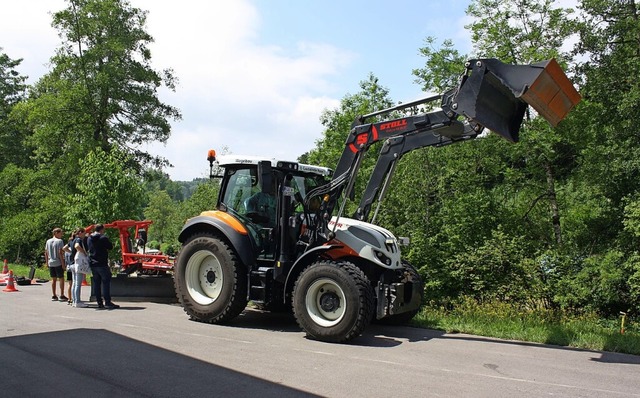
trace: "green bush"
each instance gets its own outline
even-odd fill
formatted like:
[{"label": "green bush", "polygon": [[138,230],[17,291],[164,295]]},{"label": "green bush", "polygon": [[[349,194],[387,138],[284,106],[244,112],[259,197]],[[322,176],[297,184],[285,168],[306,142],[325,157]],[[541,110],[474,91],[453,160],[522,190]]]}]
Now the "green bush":
[{"label": "green bush", "polygon": [[581,262],[576,264],[577,268],[574,272],[567,272],[557,285],[557,292],[555,299],[562,307],[569,310],[596,311],[603,316],[615,316],[621,311],[628,312],[637,309],[639,291],[637,286],[638,270],[638,262],[635,256],[630,259],[626,259],[623,253],[617,250],[612,250],[600,255],[595,255],[584,258]]},{"label": "green bush", "polygon": [[160,243],[160,248],[161,252],[165,254],[170,256],[174,256],[177,255],[178,251],[180,250],[181,246],[179,243],[162,243],[161,245]]},{"label": "green bush", "polygon": [[525,244],[520,237],[509,236],[499,229],[494,231],[491,237],[478,247],[460,253],[445,261],[446,267],[450,270],[451,282],[461,296],[471,297],[480,303],[494,300],[523,304],[531,301],[532,297],[538,297],[540,281],[535,262],[528,258],[524,252]]}]

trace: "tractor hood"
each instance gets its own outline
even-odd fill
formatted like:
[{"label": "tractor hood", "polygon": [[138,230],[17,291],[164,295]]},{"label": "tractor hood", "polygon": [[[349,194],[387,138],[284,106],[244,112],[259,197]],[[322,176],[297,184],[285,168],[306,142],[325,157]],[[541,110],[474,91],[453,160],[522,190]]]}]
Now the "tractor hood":
[{"label": "tractor hood", "polygon": [[382,267],[390,269],[398,269],[402,268],[400,247],[396,238],[391,232],[386,229],[379,226],[349,218],[342,217],[338,219],[334,216],[328,224],[330,230],[335,230],[336,240],[347,246],[361,257],[367,259],[376,264]]}]

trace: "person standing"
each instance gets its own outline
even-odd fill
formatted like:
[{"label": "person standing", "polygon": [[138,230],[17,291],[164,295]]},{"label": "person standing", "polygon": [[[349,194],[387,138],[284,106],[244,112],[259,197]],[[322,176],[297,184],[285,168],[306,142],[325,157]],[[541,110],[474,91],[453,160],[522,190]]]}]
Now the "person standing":
[{"label": "person standing", "polygon": [[85,277],[85,274],[78,271],[79,269],[77,264],[84,262],[88,263],[89,261],[87,249],[86,237],[84,228],[80,227],[76,232],[76,236],[71,245],[71,256],[76,265],[73,267],[73,276],[72,291],[71,295],[73,302],[72,307],[81,308],[87,307],[85,303],[81,301],[81,287]]},{"label": "person standing", "polygon": [[[66,301],[69,299],[64,296],[64,272],[66,265],[64,258],[64,243],[61,238],[63,232],[61,228],[57,227],[53,229],[53,237],[46,241],[45,248],[45,259],[49,269],[52,280],[52,301]],[[56,291],[56,286],[59,284],[60,290],[60,297],[58,298]]]},{"label": "person standing", "polygon": [[68,289],[67,294],[69,298],[68,302],[69,306],[73,304],[72,287],[72,267],[69,265],[73,264],[73,255],[72,250],[73,242],[76,236],[77,231],[73,231],[69,238],[68,242],[63,248],[66,267],[66,280],[68,284]]},{"label": "person standing", "polygon": [[88,248],[90,265],[93,276],[92,281],[92,285],[93,289],[99,309],[107,308],[112,310],[120,307],[113,303],[111,299],[110,289],[111,279],[111,272],[108,265],[108,251],[113,249],[113,245],[109,239],[105,234],[105,228],[103,224],[97,224],[95,227],[95,232],[89,236],[87,244]]}]

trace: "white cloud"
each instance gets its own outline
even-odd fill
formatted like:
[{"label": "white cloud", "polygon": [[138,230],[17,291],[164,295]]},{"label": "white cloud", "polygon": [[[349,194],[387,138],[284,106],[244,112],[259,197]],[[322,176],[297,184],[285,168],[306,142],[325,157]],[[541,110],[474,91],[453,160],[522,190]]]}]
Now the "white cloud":
[{"label": "white cloud", "polygon": [[227,146],[233,153],[282,157],[288,159],[293,159],[312,148],[323,130],[318,118],[324,108],[337,105],[338,101],[327,96],[328,92],[337,90],[331,83],[330,77],[346,66],[353,55],[329,44],[300,41],[293,50],[260,41],[261,21],[256,9],[245,1],[224,2],[190,1],[189,6],[176,9],[158,8],[157,3],[147,0],[137,0],[132,3],[138,7],[151,10],[148,19],[148,30],[155,38],[152,55],[157,68],[172,67],[181,82],[175,94],[167,95],[165,100],[183,110],[183,121],[174,124],[174,131],[166,147],[159,150],[175,167],[168,171],[173,178],[183,180],[201,176],[207,172],[206,149]]},{"label": "white cloud", "polygon": [[59,40],[57,33],[51,26],[52,19],[50,13],[62,9],[64,5],[64,0],[30,0],[26,2],[11,2],[3,5],[0,14],[0,36],[2,40],[0,47],[11,59],[24,59],[18,70],[23,74],[29,76],[31,84],[47,71],[47,64]]}]

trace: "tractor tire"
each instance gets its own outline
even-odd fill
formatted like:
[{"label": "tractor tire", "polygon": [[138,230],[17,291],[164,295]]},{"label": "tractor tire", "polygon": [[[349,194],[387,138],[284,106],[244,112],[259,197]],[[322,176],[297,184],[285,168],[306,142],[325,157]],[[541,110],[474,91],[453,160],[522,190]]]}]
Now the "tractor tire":
[{"label": "tractor tire", "polygon": [[226,242],[209,233],[194,234],[186,240],[175,262],[174,269],[174,283],[177,296],[185,311],[192,320],[210,323],[223,323],[236,317],[244,310],[247,304],[247,271],[230,248]]},{"label": "tractor tire", "polygon": [[310,265],[301,273],[294,286],[292,302],[294,314],[298,324],[306,333],[307,337],[326,342],[346,342],[361,335],[366,326],[370,323],[375,311],[375,302],[374,293],[369,281],[364,272],[353,264],[348,262],[319,261]]},{"label": "tractor tire", "polygon": [[[395,325],[397,326],[404,325],[410,322],[413,318],[420,310],[419,308],[410,311],[386,317],[376,321],[376,323],[387,325]],[[421,293],[421,302],[423,302],[424,290],[424,285],[422,279],[416,269],[407,261],[403,260],[402,263],[404,267],[404,277],[402,281],[406,282],[419,283]]]}]

